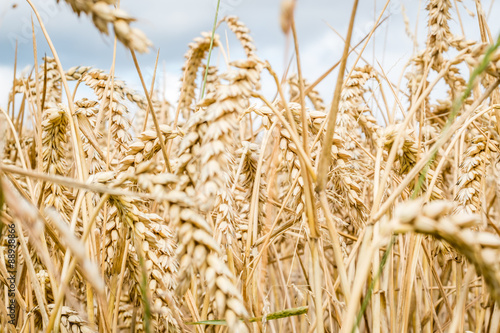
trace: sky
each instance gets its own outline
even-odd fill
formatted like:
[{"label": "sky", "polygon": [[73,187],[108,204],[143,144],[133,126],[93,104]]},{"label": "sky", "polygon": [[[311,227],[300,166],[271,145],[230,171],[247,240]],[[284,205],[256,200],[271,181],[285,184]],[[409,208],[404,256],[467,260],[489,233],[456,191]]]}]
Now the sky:
[{"label": "sky", "polygon": [[[120,7],[138,20],[132,25],[142,30],[155,45],[147,55],[140,55],[138,59],[146,80],[151,81],[157,51],[159,51],[158,87],[163,87],[170,102],[175,103],[185,54],[189,43],[203,31],[211,31],[217,0],[121,0]],[[303,75],[310,83],[341,58],[344,43],[335,31],[345,37],[352,4],[352,0],[298,0],[295,13]],[[78,65],[87,65],[106,70],[110,69],[113,53],[113,37],[100,34],[86,15],[77,17],[63,0],[58,5],[56,0],[31,0],[40,13],[65,69]],[[409,0],[392,0],[383,16],[387,18],[367,46],[364,57],[373,64],[381,65],[391,80],[397,81],[407,61],[414,51],[413,43],[405,30],[404,11],[413,34],[416,28],[420,50],[425,46],[426,20],[425,1]],[[221,0],[219,16],[236,15],[250,28],[260,57],[269,61],[277,73],[282,74],[291,59],[293,49],[287,48],[287,40],[281,30],[279,20],[280,0]],[[34,62],[31,26],[32,10],[25,0],[0,0],[0,106],[6,107],[8,94],[12,82],[16,40],[18,44],[17,73],[30,71]],[[382,0],[360,0],[352,41],[354,45],[368,34],[386,1]],[[124,80],[133,88],[140,90],[138,78],[130,54],[119,44],[117,51],[116,76]],[[474,0],[463,0],[458,7],[468,39],[479,39],[476,20],[468,14],[476,11]],[[228,37],[230,59],[242,58],[243,54],[241,47],[226,27],[221,26],[217,31],[223,41]],[[500,31],[500,21],[495,19],[500,10],[500,0],[493,4],[488,22],[495,37]],[[317,87],[327,102],[333,93],[335,76],[331,75]],[[35,23],[38,57],[51,54],[37,23]],[[212,58],[214,63],[224,64],[220,52],[215,52]],[[450,23],[453,31],[460,33],[459,22],[453,19]],[[490,13],[491,0],[482,0],[485,13]],[[265,88],[273,89],[272,83],[268,80],[263,83]],[[293,65],[291,71],[296,72]]]}]

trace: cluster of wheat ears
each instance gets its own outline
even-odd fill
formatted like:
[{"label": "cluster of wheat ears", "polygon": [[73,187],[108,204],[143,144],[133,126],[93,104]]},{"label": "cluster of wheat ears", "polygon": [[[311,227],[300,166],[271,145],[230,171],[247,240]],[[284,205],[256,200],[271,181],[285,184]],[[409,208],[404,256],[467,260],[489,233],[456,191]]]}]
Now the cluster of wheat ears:
[{"label": "cluster of wheat ears", "polygon": [[[110,71],[85,66],[63,67],[41,20],[43,35],[51,49],[52,57],[38,58],[34,39],[34,67],[27,75],[15,77],[6,109],[0,108],[0,250],[0,332],[496,332],[500,332],[500,56],[499,41],[492,38],[480,0],[474,2],[482,41],[471,41],[451,31],[448,24],[457,1],[427,0],[427,47],[411,56],[398,83],[391,81],[380,67],[365,61],[362,54],[383,17],[383,10],[371,31],[357,46],[350,43],[358,1],[354,3],[342,58],[312,84],[302,74],[294,18],[294,1],[283,1],[281,24],[294,46],[296,74],[279,78],[269,63],[259,58],[248,28],[235,17],[226,17],[188,45],[178,101],[170,104],[143,77],[135,53],[148,51],[152,44],[143,33],[132,26],[134,19],[117,7],[116,0],[65,0],[77,14],[86,13],[102,33],[111,32],[129,50],[145,91],[134,91]],[[220,67],[209,65],[212,49],[226,49],[215,30],[219,27],[235,34],[247,57],[227,61]],[[339,72],[331,102],[325,102],[314,87],[335,69]],[[272,92],[259,89],[263,74],[277,84]],[[75,99],[78,88],[85,85],[94,93],[92,98]],[[439,99],[431,98],[438,84],[446,86]],[[41,19],[30,0],[36,18]]]}]

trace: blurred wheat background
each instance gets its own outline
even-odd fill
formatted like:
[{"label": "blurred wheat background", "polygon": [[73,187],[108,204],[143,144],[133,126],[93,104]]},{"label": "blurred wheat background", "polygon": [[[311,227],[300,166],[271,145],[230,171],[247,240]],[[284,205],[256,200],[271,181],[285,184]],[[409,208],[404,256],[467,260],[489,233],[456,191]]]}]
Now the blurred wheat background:
[{"label": "blurred wheat background", "polygon": [[[231,14],[227,2],[203,15],[209,23],[177,52],[185,56],[178,64],[178,84],[171,88],[154,38],[137,28],[141,23],[114,0],[67,0],[50,2],[53,8],[63,7],[85,20],[89,34],[108,43],[98,61],[106,58],[109,67],[99,68],[84,59],[97,51],[86,47],[73,59],[51,39],[55,22],[47,19],[47,2],[25,0],[33,22],[24,33],[9,31],[1,44],[13,61],[0,90],[7,98],[0,108],[0,319],[0,332],[500,332],[500,63],[500,41],[494,1],[427,0],[411,3],[409,11],[402,2],[351,1],[334,9],[345,21],[338,31],[326,21],[320,24],[340,41],[328,57],[314,58],[315,43],[308,43],[295,19],[308,7],[306,1],[285,0],[275,4],[276,16],[272,21],[259,23],[280,28],[282,45],[278,51],[259,51],[259,43],[243,20]],[[15,15],[18,4],[9,4],[8,15]],[[316,41],[320,53],[330,50]],[[366,23],[367,7],[375,9]]]}]

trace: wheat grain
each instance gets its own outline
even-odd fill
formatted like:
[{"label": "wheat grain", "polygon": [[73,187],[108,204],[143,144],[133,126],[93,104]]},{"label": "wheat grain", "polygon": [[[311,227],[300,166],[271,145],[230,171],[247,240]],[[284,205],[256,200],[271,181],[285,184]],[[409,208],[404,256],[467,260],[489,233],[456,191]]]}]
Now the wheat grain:
[{"label": "wheat grain", "polygon": [[[316,111],[324,112],[326,108],[325,104],[318,91],[314,89],[310,89],[307,95],[314,107]],[[299,94],[299,89],[298,76],[294,75],[287,79],[290,87],[290,100],[294,100],[298,98]],[[310,84],[306,81],[304,81],[304,88],[306,89],[310,87]]]},{"label": "wheat grain", "polygon": [[[79,313],[68,307],[64,305],[61,309],[61,320],[60,324],[58,328],[60,332],[88,333],[98,332],[98,330],[89,325],[87,321],[82,318]],[[38,324],[37,327],[40,331],[42,327],[41,327],[40,323],[39,313],[38,311],[34,313],[36,314],[35,319]],[[54,308],[54,304],[49,304],[48,307],[50,311]]]},{"label": "wheat grain", "polygon": [[465,213],[447,216],[453,209],[453,205],[449,202],[437,200],[422,207],[422,201],[416,201],[408,202],[397,207],[394,218],[390,221],[390,228],[396,232],[407,232],[413,230],[420,233],[428,234],[446,241],[467,258],[475,267],[477,272],[482,274],[491,289],[491,296],[498,301],[500,297],[500,277],[498,273],[498,251],[500,247],[500,238],[496,235],[482,231],[474,231],[469,228],[476,225],[478,221],[478,216]]},{"label": "wheat grain", "polygon": [[443,59],[443,52],[447,51],[449,47],[449,41],[451,37],[450,29],[448,25],[448,21],[451,17],[449,12],[451,7],[451,1],[447,0],[430,0],[426,8],[429,13],[428,25],[429,29],[428,30],[427,49],[431,57],[434,61],[433,65],[438,71],[442,65]]},{"label": "wheat grain", "polygon": [[119,41],[128,47],[139,52],[147,52],[152,43],[147,38],[139,29],[130,27],[130,23],[135,20],[122,10],[114,8],[108,5],[115,4],[115,1],[111,0],[100,1],[88,0],[65,0],[71,7],[74,12],[79,15],[83,12],[91,17],[97,29],[98,29],[103,33],[108,34],[108,25],[112,24],[114,29],[115,35]]},{"label": "wheat grain", "polygon": [[499,145],[480,134],[474,136],[471,141],[471,144],[465,153],[464,160],[460,165],[461,169],[457,184],[458,192],[455,198],[459,205],[456,209],[457,213],[463,212],[472,213],[477,213],[481,211],[481,199],[479,195],[481,191],[481,184],[485,169],[486,169],[490,162],[489,154]]},{"label": "wheat grain", "polygon": [[75,102],[77,108],[75,111],[82,134],[82,145],[87,158],[91,161],[88,163],[90,164],[89,173],[94,174],[105,170],[104,153],[102,150],[99,152],[94,148],[94,144],[98,146],[98,140],[103,138],[102,131],[94,131],[97,121],[98,105],[98,101],[91,101],[85,98]]},{"label": "wheat grain", "polygon": [[[67,171],[68,167],[66,163],[66,148],[68,144],[68,122],[67,113],[64,105],[60,104],[49,104],[43,115],[42,129],[43,159],[43,168],[44,172],[54,175],[65,175]],[[49,184],[43,191],[46,205],[55,207],[62,215],[66,221],[69,221],[69,217],[71,202],[70,204],[69,193],[66,187],[55,184]]]},{"label": "wheat grain", "polygon": [[[124,158],[119,162],[119,171],[125,171],[133,174],[135,166],[145,161],[152,159],[161,149],[159,139],[157,136],[156,131],[148,130],[139,135],[137,140],[131,143],[128,150],[125,154]],[[163,135],[164,133],[164,138],[168,140],[176,137],[177,133],[174,133],[168,125],[160,125],[160,130]]]},{"label": "wheat grain", "polygon": [[223,19],[227,24],[230,29],[236,36],[240,42],[243,47],[248,58],[251,58],[255,57],[256,47],[254,44],[254,41],[250,34],[250,30],[246,27],[244,23],[239,20],[237,16],[228,16]]},{"label": "wheat grain", "polygon": [[[210,46],[211,34],[209,33],[203,33],[201,37],[197,37],[193,42],[189,44],[189,49],[185,56],[186,61],[183,67],[184,75],[182,79],[182,84],[178,104],[179,104],[178,108],[185,119],[188,119],[191,111],[192,104],[195,98],[196,82],[198,71],[204,58],[205,58]],[[217,47],[220,44],[218,35],[214,35],[213,47]]]},{"label": "wheat grain", "polygon": [[232,63],[236,68],[222,75],[222,78],[228,80],[228,85],[220,85],[213,96],[213,103],[207,95],[206,101],[210,103],[207,107],[205,117],[208,126],[201,141],[199,161],[203,167],[199,169],[200,177],[197,187],[202,196],[202,209],[208,210],[212,207],[218,190],[227,186],[228,165],[235,154],[230,151],[238,115],[243,113],[245,107],[248,103],[246,99],[250,96],[252,89],[259,84],[261,66],[257,60],[250,60]]}]

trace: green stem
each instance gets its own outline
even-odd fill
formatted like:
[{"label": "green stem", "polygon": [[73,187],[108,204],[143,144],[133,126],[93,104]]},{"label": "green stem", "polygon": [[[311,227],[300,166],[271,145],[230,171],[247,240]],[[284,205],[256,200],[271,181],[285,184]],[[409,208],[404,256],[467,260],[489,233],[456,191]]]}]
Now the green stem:
[{"label": "green stem", "polygon": [[148,285],[147,272],[144,259],[141,248],[137,248],[137,253],[139,261],[141,272],[142,279],[140,285],[141,299],[142,297],[144,311],[143,318],[144,324],[144,328],[146,333],[150,333],[151,331],[150,325],[151,319],[151,309],[148,294]]},{"label": "green stem", "polygon": [[208,73],[209,66],[213,47],[214,37],[217,23],[219,8],[220,4],[220,0],[218,0],[216,10],[214,22],[212,30],[211,40],[210,43],[209,50],[206,67],[204,77],[202,88],[201,99],[203,99],[205,93],[205,89]]},{"label": "green stem", "polygon": [[[294,316],[301,315],[307,313],[308,309],[308,306],[304,306],[296,308],[287,309],[264,316],[254,317],[247,320],[250,322],[261,322],[264,317],[266,321],[274,320]],[[186,322],[187,325],[227,325],[226,320],[205,320],[207,321],[190,322]]]},{"label": "green stem", "polygon": [[353,327],[351,332],[354,333],[359,324],[372,296],[374,287],[381,275],[384,267],[386,263],[393,245],[395,241],[395,236],[393,235],[389,244],[385,252],[384,253],[376,275],[372,281],[368,289],[367,294],[362,303],[361,308],[357,315],[355,324]]}]

